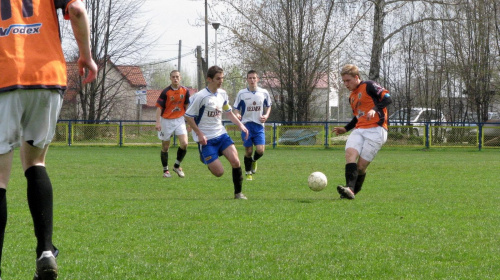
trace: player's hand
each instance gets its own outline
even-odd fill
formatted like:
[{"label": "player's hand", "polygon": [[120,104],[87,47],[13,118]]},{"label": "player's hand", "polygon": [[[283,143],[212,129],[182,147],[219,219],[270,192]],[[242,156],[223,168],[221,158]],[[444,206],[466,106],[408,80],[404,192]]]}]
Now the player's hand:
[{"label": "player's hand", "polygon": [[249,134],[249,132],[247,128],[243,125],[242,126],[241,131],[245,133],[246,134],[245,136],[245,140],[248,140]]},{"label": "player's hand", "polygon": [[371,109],[367,114],[367,119],[369,120],[374,117],[376,113],[375,110]]},{"label": "player's hand", "polygon": [[97,75],[98,68],[96,64],[93,59],[87,60],[83,59],[85,58],[80,57],[78,61],[79,74],[80,76],[84,76],[85,72],[85,70],[89,70],[87,75],[83,81],[84,84],[94,81],[96,79]]},{"label": "player's hand", "polygon": [[199,142],[199,144],[203,145],[207,145],[207,141],[208,143],[206,136],[201,132],[197,134]]},{"label": "player's hand", "polygon": [[155,128],[157,131],[161,131],[161,124],[157,123],[156,122]]},{"label": "player's hand", "polygon": [[265,123],[266,122],[268,117],[266,115],[262,115],[260,118],[261,123]]},{"label": "player's hand", "polygon": [[241,114],[237,113],[233,114],[235,115],[237,119],[241,121],[242,117]]},{"label": "player's hand", "polygon": [[332,130],[334,131],[336,135],[343,134],[347,132],[345,128],[343,127],[336,127]]}]

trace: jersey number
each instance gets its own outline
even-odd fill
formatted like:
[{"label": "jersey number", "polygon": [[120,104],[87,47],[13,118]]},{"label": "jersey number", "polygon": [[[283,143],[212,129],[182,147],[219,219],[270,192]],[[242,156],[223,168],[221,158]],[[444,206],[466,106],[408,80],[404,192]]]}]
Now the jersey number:
[{"label": "jersey number", "polygon": [[[1,18],[3,20],[7,20],[11,18],[12,17],[11,0],[0,0]],[[22,0],[22,5],[23,3],[22,9],[23,13],[23,17],[29,17],[33,16],[33,0]]]}]

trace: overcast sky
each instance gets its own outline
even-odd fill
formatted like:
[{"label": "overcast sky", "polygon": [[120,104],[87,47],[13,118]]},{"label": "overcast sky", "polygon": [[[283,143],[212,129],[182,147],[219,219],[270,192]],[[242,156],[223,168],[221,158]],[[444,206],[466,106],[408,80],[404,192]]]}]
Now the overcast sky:
[{"label": "overcast sky", "polygon": [[[182,54],[189,53],[199,45],[205,48],[205,30],[204,26],[195,26],[195,24],[200,22],[200,18],[204,18],[204,0],[146,0],[143,9],[144,15],[151,21],[152,34],[162,35],[151,51],[148,61],[156,61],[165,60],[178,57],[179,40],[182,40]],[[195,73],[196,69],[196,60],[193,54],[182,58],[182,68],[190,73]],[[209,44],[215,41],[215,30],[209,25]],[[173,60],[172,64],[177,65],[177,60]]]}]

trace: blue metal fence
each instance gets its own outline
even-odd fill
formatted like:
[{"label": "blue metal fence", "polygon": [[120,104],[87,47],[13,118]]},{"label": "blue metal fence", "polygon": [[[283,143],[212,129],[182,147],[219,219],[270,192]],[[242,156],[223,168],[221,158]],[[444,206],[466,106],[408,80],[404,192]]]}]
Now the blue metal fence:
[{"label": "blue metal fence", "polygon": [[[390,125],[386,146],[419,146],[427,148],[436,147],[476,147],[480,150],[484,148],[500,148],[500,123],[461,123],[423,123],[404,125]],[[81,120],[59,120],[53,144],[68,145],[116,145],[120,146],[129,145],[158,145],[159,141],[155,127],[155,121],[139,121],[115,120],[97,123]],[[332,131],[335,126],[344,126],[346,122],[304,122],[300,123],[280,122],[270,122],[265,124],[266,136],[266,144],[274,147],[325,147],[344,146],[348,134],[336,136]],[[241,133],[237,127],[229,121],[224,121],[226,129],[236,144],[242,144]],[[175,136],[173,142],[174,146],[176,142]],[[193,141],[190,135],[189,140]]]}]

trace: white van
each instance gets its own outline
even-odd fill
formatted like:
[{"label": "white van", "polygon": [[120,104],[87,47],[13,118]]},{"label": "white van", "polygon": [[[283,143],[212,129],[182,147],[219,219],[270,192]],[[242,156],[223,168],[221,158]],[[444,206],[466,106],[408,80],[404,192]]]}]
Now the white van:
[{"label": "white van", "polygon": [[440,113],[436,110],[431,108],[426,108],[414,107],[409,111],[405,108],[397,111],[389,116],[389,124],[399,126],[409,126],[407,125],[415,126],[414,132],[416,136],[420,136],[424,135],[424,129],[425,123],[429,122],[434,124],[438,123],[445,123],[446,121],[444,114]]}]

